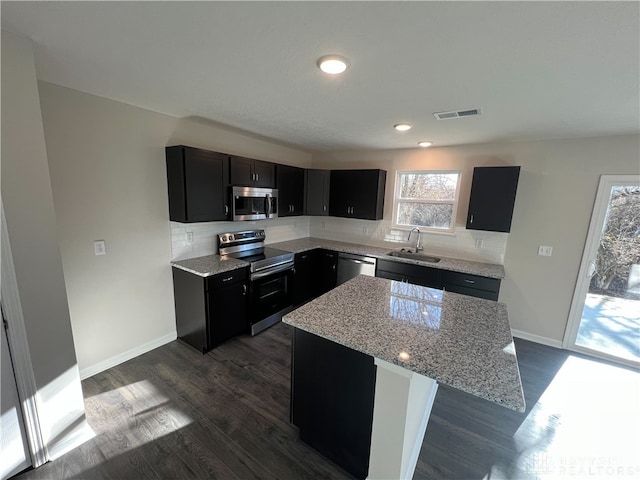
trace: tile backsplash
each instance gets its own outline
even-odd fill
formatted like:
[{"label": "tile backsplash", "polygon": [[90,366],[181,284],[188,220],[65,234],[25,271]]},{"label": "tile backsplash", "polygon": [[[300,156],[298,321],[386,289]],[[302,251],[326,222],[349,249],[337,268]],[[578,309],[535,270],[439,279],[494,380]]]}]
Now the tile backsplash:
[{"label": "tile backsplash", "polygon": [[[390,222],[384,220],[378,221],[361,220],[332,217],[313,217],[303,216],[281,218],[270,220],[239,222],[216,222],[185,224],[171,221],[172,260],[180,260],[217,253],[217,234],[252,229],[264,229],[266,233],[266,243],[270,244],[309,236],[353,243],[369,245],[392,249],[415,245],[416,233],[412,233],[411,242],[407,242],[408,230],[393,228]],[[503,233],[478,231],[457,227],[453,234],[421,233],[421,242],[426,253],[483,262],[503,264],[509,234]]]},{"label": "tile backsplash", "polygon": [[[170,222],[172,246],[172,260],[180,260],[218,253],[217,242],[217,235],[221,233],[260,229],[265,229],[266,243],[273,243],[301,238],[309,236],[310,217],[287,217],[269,220],[237,222],[222,222],[188,223]],[[189,240],[189,232],[192,238]]]}]

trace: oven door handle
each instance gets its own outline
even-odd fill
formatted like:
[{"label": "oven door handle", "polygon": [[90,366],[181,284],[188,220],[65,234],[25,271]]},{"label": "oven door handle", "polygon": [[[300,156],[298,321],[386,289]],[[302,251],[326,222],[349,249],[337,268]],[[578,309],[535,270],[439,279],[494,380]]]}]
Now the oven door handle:
[{"label": "oven door handle", "polygon": [[277,273],[288,270],[293,270],[293,264],[285,264],[283,265],[260,272],[252,273],[250,277],[251,280],[257,280],[271,275]]},{"label": "oven door handle", "polygon": [[265,218],[270,218],[271,214],[271,196],[268,192],[265,196]]}]

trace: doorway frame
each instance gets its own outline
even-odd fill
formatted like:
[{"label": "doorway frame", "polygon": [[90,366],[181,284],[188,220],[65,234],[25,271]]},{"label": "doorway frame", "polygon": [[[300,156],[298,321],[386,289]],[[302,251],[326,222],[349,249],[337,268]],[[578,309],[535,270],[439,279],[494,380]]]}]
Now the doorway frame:
[{"label": "doorway frame", "polygon": [[577,336],[591,279],[589,272],[590,264],[595,261],[597,254],[611,195],[612,186],[640,185],[640,174],[625,174],[623,175],[601,175],[600,177],[582,257],[562,344],[563,348],[633,367],[638,368],[640,363],[636,362],[582,346],[576,345]]}]

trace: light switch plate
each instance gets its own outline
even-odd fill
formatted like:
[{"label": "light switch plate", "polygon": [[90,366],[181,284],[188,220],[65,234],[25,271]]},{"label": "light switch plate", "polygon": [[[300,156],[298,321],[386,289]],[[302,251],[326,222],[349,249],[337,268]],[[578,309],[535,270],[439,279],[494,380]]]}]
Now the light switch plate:
[{"label": "light switch plate", "polygon": [[104,240],[97,240],[95,241],[94,242],[94,252],[96,256],[101,255],[105,255],[106,253],[106,244]]}]

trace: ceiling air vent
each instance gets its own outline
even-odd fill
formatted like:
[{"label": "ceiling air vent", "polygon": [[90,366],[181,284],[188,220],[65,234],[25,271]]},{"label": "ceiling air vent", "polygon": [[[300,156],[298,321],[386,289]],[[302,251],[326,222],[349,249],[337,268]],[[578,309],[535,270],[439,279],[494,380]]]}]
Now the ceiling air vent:
[{"label": "ceiling air vent", "polygon": [[465,117],[478,115],[482,114],[481,109],[477,108],[475,109],[471,109],[454,111],[440,112],[433,113],[434,117],[438,120],[442,120],[447,119]]}]

